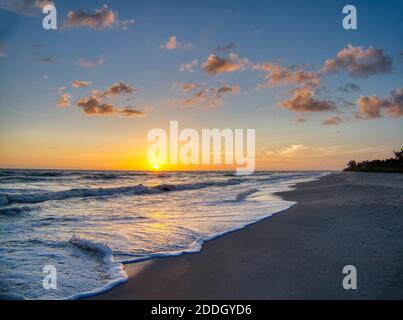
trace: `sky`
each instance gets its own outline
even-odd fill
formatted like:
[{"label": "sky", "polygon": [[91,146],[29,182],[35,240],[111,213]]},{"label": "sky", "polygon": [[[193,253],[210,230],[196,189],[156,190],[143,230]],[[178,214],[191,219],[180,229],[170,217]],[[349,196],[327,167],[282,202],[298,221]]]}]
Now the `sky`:
[{"label": "sky", "polygon": [[[146,170],[151,168],[146,155],[150,143],[146,138],[149,131],[155,128],[169,129],[169,120],[178,120],[180,129],[225,128],[253,128],[256,132],[256,164],[258,170],[336,170],[344,168],[348,161],[392,157],[392,151],[403,147],[403,1],[397,1],[228,1],[52,1],[57,10],[57,30],[45,30],[42,26],[42,8],[51,1],[39,0],[0,0],[0,168],[42,168]],[[357,8],[357,30],[344,30],[342,9],[348,3]],[[227,167],[168,165],[161,169],[172,170],[228,169]]]}]

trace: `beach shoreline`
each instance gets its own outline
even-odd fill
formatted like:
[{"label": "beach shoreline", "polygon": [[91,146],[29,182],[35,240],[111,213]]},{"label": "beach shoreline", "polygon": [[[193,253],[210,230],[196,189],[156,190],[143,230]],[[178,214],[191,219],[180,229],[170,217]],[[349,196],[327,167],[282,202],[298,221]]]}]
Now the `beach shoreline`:
[{"label": "beach shoreline", "polygon": [[[128,281],[108,291],[88,299],[304,299],[403,299],[403,237],[402,204],[403,178],[397,174],[388,174],[341,172],[323,177],[317,181],[298,183],[295,190],[277,194],[286,200],[298,202],[291,208],[247,226],[242,229],[205,242],[200,252],[173,257],[158,258],[124,265],[129,277]],[[358,290],[345,290],[342,285],[343,274],[342,270],[345,265],[353,265],[357,267]]]}]

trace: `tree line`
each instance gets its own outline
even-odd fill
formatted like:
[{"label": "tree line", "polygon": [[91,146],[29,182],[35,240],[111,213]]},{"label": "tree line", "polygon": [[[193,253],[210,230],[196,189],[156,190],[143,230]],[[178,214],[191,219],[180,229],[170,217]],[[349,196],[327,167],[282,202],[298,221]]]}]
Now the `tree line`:
[{"label": "tree line", "polygon": [[349,161],[344,171],[354,171],[377,172],[394,172],[403,173],[403,148],[401,148],[400,151],[393,151],[394,157],[389,159],[379,160],[380,159],[370,161],[366,160],[367,161],[358,162],[354,160]]}]

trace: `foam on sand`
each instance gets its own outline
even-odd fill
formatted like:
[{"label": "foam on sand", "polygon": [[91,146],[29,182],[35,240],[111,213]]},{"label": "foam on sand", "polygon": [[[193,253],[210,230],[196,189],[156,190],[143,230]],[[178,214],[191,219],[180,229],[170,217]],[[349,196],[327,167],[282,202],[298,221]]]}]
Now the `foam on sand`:
[{"label": "foam on sand", "polygon": [[113,257],[113,251],[107,244],[95,242],[90,240],[81,238],[75,235],[70,238],[69,243],[83,250],[92,251],[101,256],[103,262],[108,268],[111,280],[104,286],[93,290],[72,295],[66,299],[78,299],[98,294],[106,291],[123,282],[127,281],[128,277],[121,263],[115,261]]}]

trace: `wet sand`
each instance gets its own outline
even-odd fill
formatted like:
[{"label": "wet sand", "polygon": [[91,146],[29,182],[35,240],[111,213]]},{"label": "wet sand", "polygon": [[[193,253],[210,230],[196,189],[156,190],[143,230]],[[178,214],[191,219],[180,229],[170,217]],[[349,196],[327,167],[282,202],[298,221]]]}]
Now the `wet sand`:
[{"label": "wet sand", "polygon": [[[201,252],[174,257],[154,259],[124,266],[130,278],[127,282],[91,299],[403,299],[403,174],[394,174],[343,172],[324,177],[317,181],[298,184],[295,190],[278,194],[284,199],[299,202],[285,211],[240,230],[205,243]],[[357,269],[357,290],[345,290],[342,285],[343,275],[342,270],[345,265],[354,265]]]}]

